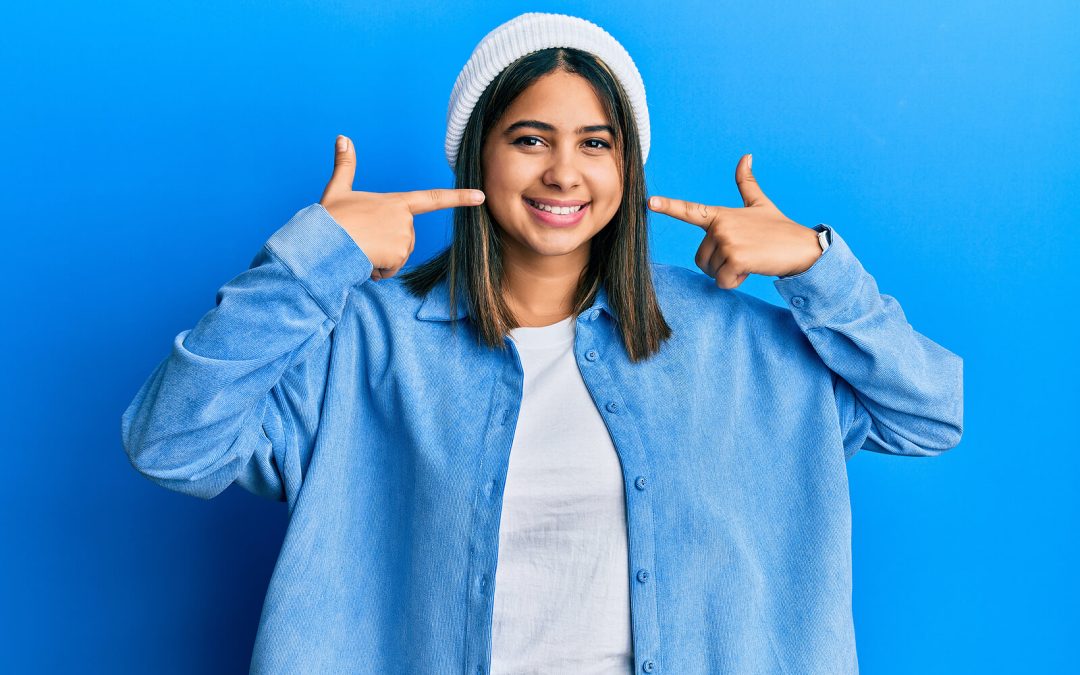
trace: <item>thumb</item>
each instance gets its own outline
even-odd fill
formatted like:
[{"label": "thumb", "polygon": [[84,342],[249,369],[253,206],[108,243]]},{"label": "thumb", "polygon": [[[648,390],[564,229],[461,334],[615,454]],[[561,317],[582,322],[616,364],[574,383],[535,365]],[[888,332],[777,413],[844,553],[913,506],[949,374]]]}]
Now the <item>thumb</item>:
[{"label": "thumb", "polygon": [[744,202],[744,206],[748,207],[771,203],[762,190],[751,171],[752,155],[748,154],[742,157],[736,169],[735,179],[741,196]]},{"label": "thumb", "polygon": [[336,144],[333,173],[327,187],[327,191],[352,191],[355,173],[355,149],[349,138],[343,135],[339,135]]}]

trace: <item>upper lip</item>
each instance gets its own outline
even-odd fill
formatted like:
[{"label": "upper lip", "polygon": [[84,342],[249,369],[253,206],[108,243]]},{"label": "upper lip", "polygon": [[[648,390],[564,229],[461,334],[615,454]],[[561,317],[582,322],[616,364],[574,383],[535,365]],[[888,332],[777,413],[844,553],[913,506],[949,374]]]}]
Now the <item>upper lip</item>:
[{"label": "upper lip", "polygon": [[588,201],[576,200],[561,200],[537,198],[529,196],[524,196],[528,199],[535,202],[551,206],[558,206],[562,207],[583,205],[589,203]]}]

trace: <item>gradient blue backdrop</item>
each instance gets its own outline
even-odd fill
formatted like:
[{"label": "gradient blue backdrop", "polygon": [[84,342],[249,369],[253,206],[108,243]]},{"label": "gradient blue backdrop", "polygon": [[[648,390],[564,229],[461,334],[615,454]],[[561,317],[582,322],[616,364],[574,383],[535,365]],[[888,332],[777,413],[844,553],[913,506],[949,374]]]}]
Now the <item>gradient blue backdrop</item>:
[{"label": "gradient blue backdrop", "polygon": [[[213,306],[216,289],[245,269],[266,238],[298,210],[318,200],[331,171],[334,136],[346,132],[358,146],[357,190],[393,191],[453,185],[442,147],[451,84],[476,42],[490,29],[522,11],[563,11],[594,20],[623,42],[643,72],[652,118],[652,153],[646,166],[650,193],[741,207],[733,175],[740,154],[753,152],[755,173],[767,195],[797,223],[834,225],[886,293],[898,298],[912,326],[965,359],[965,433],[960,446],[933,460],[860,453],[849,464],[854,523],[854,609],[860,661],[865,674],[1054,673],[1069,671],[1077,623],[1078,444],[1068,420],[1077,410],[1077,328],[1071,283],[1078,248],[1080,12],[1076,3],[902,2],[607,3],[172,2],[7,4],[0,25],[0,180],[4,211],[4,457],[0,635],[6,672],[246,673],[262,601],[286,525],[286,508],[234,487],[208,503],[168,492],[134,473],[120,444],[120,414],[178,334]],[[701,230],[659,215],[651,225],[654,259],[692,268]],[[415,260],[429,257],[448,240],[447,213],[418,217]],[[740,288],[780,304],[770,278],[753,276]]]}]

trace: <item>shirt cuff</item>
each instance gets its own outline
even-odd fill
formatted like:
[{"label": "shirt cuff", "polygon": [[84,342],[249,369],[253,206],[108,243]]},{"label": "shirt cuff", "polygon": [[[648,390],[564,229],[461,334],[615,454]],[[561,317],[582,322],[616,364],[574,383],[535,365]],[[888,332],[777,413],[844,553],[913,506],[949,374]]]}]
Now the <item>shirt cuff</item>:
[{"label": "shirt cuff", "polygon": [[830,225],[820,224],[812,228],[818,232],[827,231],[830,245],[809,268],[798,274],[779,277],[773,281],[774,286],[792,310],[797,322],[804,330],[824,325],[839,312],[853,305],[856,297],[863,287],[863,281],[868,274],[841,236]]},{"label": "shirt cuff", "polygon": [[289,268],[331,319],[337,320],[350,288],[369,279],[374,265],[355,241],[321,204],[315,203],[298,212],[269,238],[265,245]]}]

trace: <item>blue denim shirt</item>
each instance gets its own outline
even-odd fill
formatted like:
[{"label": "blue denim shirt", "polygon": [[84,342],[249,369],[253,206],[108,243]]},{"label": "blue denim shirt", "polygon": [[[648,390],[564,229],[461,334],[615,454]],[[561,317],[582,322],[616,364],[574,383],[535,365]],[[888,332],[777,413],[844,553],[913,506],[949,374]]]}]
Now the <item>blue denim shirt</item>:
[{"label": "blue denim shirt", "polygon": [[[251,665],[252,673],[488,673],[502,491],[521,398],[523,371],[512,341],[505,352],[479,345],[462,301],[450,317],[446,282],[422,299],[408,293],[398,277],[371,283],[372,262],[321,205],[302,209],[270,237],[249,268],[219,288],[215,306],[192,329],[181,332],[122,415],[122,441],[132,464],[145,477],[166,488],[208,500],[233,484],[288,505],[290,524],[266,595]],[[786,305],[774,305],[681,266],[651,264],[656,296],[674,334],[651,359],[633,365],[624,352],[604,290],[576,320],[574,351],[581,375],[617,449],[625,485],[632,629],[635,673],[825,674],[858,673],[852,610],[851,520],[846,462],[858,449],[908,456],[933,456],[959,444],[962,432],[962,359],[914,330],[895,299],[882,293],[837,232],[823,223],[833,243],[806,272],[773,280]]]}]

